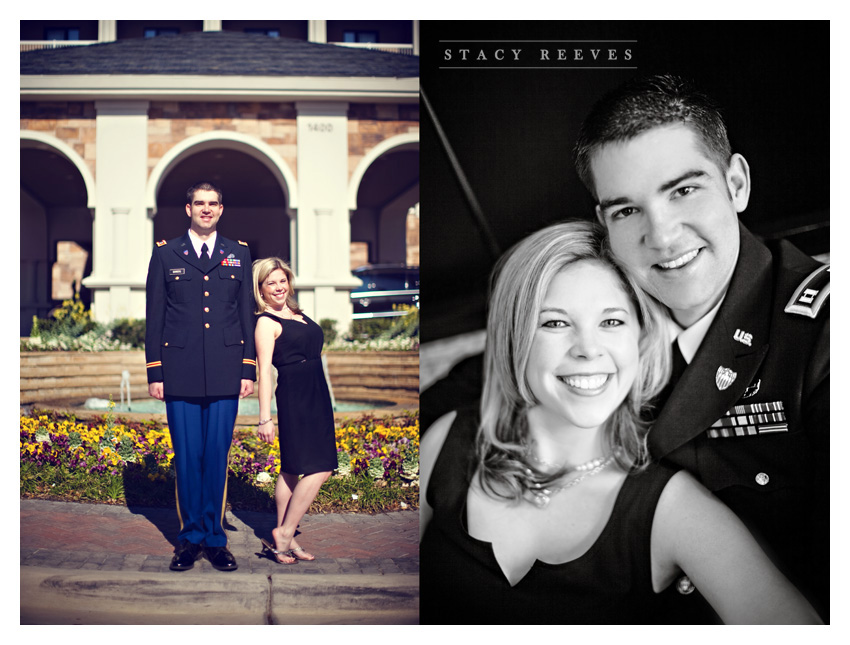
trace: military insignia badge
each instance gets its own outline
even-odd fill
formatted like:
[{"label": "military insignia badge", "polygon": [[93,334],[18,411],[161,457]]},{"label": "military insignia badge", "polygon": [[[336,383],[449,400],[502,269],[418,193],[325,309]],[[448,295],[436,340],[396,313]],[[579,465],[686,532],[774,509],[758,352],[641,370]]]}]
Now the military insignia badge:
[{"label": "military insignia badge", "polygon": [[755,382],[750,384],[744,392],[741,398],[749,398],[753,396],[758,393],[759,389],[760,389],[761,379],[759,379]]},{"label": "military insignia badge", "polygon": [[247,247],[248,245],[247,243],[241,240],[238,240],[238,243]]},{"label": "military insignia badge", "polygon": [[222,266],[235,267],[241,267],[241,261],[238,259],[225,258],[221,263]]},{"label": "military insignia badge", "polygon": [[737,373],[730,369],[722,366],[719,366],[715,376],[715,380],[718,390],[722,391],[728,388],[735,380],[737,376]]},{"label": "military insignia badge", "polygon": [[823,265],[808,276],[797,288],[785,308],[784,312],[815,318],[829,297],[830,289],[830,265]]},{"label": "military insignia badge", "polygon": [[163,240],[156,242],[157,247],[160,247],[167,244],[166,240]]}]

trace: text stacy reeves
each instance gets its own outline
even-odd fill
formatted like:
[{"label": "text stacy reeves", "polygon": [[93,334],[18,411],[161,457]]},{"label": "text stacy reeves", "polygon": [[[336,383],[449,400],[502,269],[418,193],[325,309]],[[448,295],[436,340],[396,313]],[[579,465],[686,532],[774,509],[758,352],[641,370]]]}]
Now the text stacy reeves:
[{"label": "text stacy reeves", "polygon": [[547,42],[537,42],[533,44],[517,43],[480,44],[473,41],[443,41],[440,51],[440,66],[444,68],[482,68],[503,67],[526,68],[576,68],[580,67],[595,68],[620,68],[637,66],[633,41],[624,41],[629,44],[600,42],[591,44],[587,42],[565,41],[553,43]]},{"label": "text stacy reeves", "polygon": [[[573,61],[600,60],[615,61],[619,60],[632,61],[632,50],[628,48],[621,50],[613,48],[605,49],[584,49],[580,48],[568,49],[559,48],[557,49],[541,48],[532,52],[532,56],[537,56],[536,61],[550,61],[554,60],[563,61]],[[456,50],[448,48],[444,50],[444,61],[460,60],[465,61],[512,60],[516,62],[520,61],[525,50],[512,48],[508,49],[500,48],[493,50],[461,48]]]}]

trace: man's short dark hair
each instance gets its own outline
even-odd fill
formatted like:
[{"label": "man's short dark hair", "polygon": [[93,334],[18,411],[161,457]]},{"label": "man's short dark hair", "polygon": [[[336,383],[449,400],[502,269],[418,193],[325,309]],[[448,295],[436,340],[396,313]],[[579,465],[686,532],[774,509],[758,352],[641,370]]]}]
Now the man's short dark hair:
[{"label": "man's short dark hair", "polygon": [[213,191],[217,193],[219,204],[223,204],[223,196],[220,188],[210,182],[203,181],[195,184],[187,190],[186,197],[187,195],[187,204],[192,204],[196,192],[200,190],[205,191]]},{"label": "man's short dark hair", "polygon": [[692,129],[698,137],[708,157],[725,173],[732,155],[725,124],[717,106],[708,96],[696,90],[690,82],[680,77],[671,75],[656,75],[631,81],[603,97],[593,108],[583,124],[574,149],[575,169],[587,189],[597,198],[591,168],[592,155],[607,143],[628,141],[653,128],[667,125],[682,124]]}]

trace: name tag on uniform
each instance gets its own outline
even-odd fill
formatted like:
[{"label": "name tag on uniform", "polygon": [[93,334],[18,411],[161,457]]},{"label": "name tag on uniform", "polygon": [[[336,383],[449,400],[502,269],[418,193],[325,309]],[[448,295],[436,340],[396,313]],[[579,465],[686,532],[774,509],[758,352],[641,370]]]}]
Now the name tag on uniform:
[{"label": "name tag on uniform", "polygon": [[227,258],[221,261],[221,265],[231,267],[241,267],[241,263],[239,259],[233,258]]},{"label": "name tag on uniform", "polygon": [[169,274],[172,275],[184,275],[185,273],[185,268],[171,268],[173,269],[169,269]]}]

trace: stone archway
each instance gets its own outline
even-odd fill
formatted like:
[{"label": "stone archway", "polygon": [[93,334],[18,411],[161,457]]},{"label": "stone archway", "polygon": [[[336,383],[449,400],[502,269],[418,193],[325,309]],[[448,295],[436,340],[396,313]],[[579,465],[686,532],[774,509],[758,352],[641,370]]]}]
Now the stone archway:
[{"label": "stone archway", "polygon": [[[419,147],[418,133],[406,133],[386,139],[372,149],[360,161],[352,174],[349,184],[348,200],[351,216],[352,265],[367,264],[418,264]],[[409,252],[413,239],[416,239],[417,253]]]},{"label": "stone archway", "polygon": [[224,214],[218,228],[223,236],[248,242],[253,258],[276,255],[291,263],[295,260],[295,223],[296,181],[287,164],[268,146],[258,139],[231,132],[214,131],[188,138],[170,150],[154,168],[148,182],[146,204],[150,216],[154,217],[154,239],[168,239],[179,236],[186,230],[188,223],[184,208],[186,201],[185,190],[198,181],[212,181],[223,189]]},{"label": "stone archway", "polygon": [[[20,191],[20,335],[25,336],[30,333],[33,317],[46,317],[51,310],[77,290],[87,307],[91,301],[90,291],[81,285],[81,279],[92,270],[92,215],[95,202],[94,178],[86,163],[76,151],[57,138],[40,132],[21,131]],[[70,258],[66,258],[65,250],[71,250]]]}]

